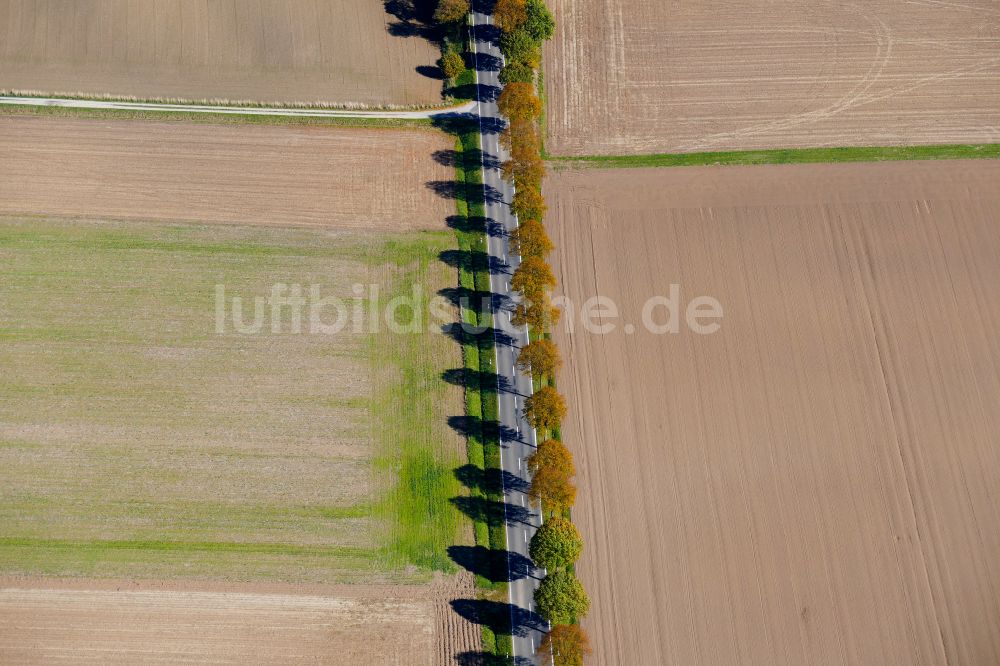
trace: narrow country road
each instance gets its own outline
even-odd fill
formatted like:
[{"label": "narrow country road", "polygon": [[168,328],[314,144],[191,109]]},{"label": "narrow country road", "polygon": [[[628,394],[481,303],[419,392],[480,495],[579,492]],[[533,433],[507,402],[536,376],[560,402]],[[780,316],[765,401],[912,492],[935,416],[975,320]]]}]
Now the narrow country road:
[{"label": "narrow country road", "polygon": [[86,109],[202,113],[239,115],[322,118],[419,119],[473,112],[476,103],[469,102],[459,106],[409,111],[403,110],[384,110],[319,109],[288,107],[251,107],[187,104],[153,103],[61,98],[0,96],[0,105],[19,106],[35,106]]},{"label": "narrow country road", "polygon": [[492,292],[496,295],[493,314],[498,381],[499,420],[501,436],[501,457],[504,474],[504,494],[507,507],[506,526],[514,655],[517,666],[540,663],[535,654],[542,636],[539,626],[546,624],[535,614],[533,595],[543,573],[535,572],[528,555],[528,543],[541,522],[540,512],[534,508],[525,493],[530,478],[525,461],[534,450],[537,436],[523,416],[524,400],[533,393],[531,378],[516,370],[515,364],[520,347],[529,342],[526,327],[515,327],[510,320],[514,295],[510,287],[510,276],[520,263],[520,258],[510,252],[507,235],[519,224],[510,207],[514,187],[504,180],[499,165],[507,156],[500,146],[496,129],[501,119],[495,99],[500,90],[499,67],[479,64],[483,62],[502,63],[502,56],[494,38],[496,32],[490,16],[479,12],[474,1],[472,37],[477,73],[477,112],[479,116],[487,219],[490,229],[487,235]]}]

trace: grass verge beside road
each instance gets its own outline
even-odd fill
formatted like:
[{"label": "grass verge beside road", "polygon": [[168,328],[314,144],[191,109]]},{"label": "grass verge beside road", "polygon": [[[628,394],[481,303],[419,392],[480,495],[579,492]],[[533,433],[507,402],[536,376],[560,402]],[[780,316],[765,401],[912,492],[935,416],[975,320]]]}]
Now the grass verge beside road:
[{"label": "grass verge beside road", "polygon": [[[457,233],[459,249],[468,258],[459,266],[459,283],[461,292],[469,296],[469,300],[461,309],[461,322],[487,332],[477,336],[463,331],[462,338],[464,369],[468,377],[475,378],[466,384],[466,417],[469,425],[467,439],[469,462],[481,482],[469,488],[471,498],[487,507],[502,506],[505,499],[498,479],[502,469],[498,421],[497,383],[492,316],[488,296],[492,291],[486,258],[488,254],[485,224],[485,205],[482,194],[483,178],[478,133],[471,129],[460,133],[455,147],[458,154],[456,178],[464,194],[457,198]],[[488,508],[472,516],[476,545],[494,552],[506,552],[507,548],[504,521]],[[483,650],[502,659],[512,653],[512,636],[488,624],[482,624]],[[487,577],[477,572],[476,583],[480,596],[491,601],[504,602],[508,601],[508,583],[496,576]]]},{"label": "grass verge beside road", "polygon": [[688,153],[675,153],[642,155],[586,156],[577,157],[545,155],[545,159],[555,168],[631,168],[721,165],[754,165],[917,160],[950,159],[1000,159],[1000,144],[956,144],[954,145],[816,148]]}]

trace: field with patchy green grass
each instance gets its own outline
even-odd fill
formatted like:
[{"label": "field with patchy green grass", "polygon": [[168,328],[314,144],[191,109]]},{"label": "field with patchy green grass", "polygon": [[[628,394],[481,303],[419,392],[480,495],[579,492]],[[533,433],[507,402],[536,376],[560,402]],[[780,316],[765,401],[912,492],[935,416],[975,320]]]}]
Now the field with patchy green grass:
[{"label": "field with patchy green grass", "polygon": [[[337,335],[292,334],[290,311],[283,311],[281,334],[267,333],[246,336],[233,331],[231,297],[242,297],[249,321],[254,297],[268,297],[273,283],[320,285],[323,295],[352,299],[354,283],[377,284],[382,302],[420,285],[423,303],[439,289],[454,286],[454,271],[437,258],[455,239],[450,232],[369,233],[215,225],[142,224],[14,217],[0,219],[0,509],[0,571],[7,573],[115,577],[175,577],[332,582],[421,581],[434,570],[454,571],[445,548],[465,541],[465,525],[449,500],[462,492],[452,470],[464,463],[463,442],[447,426],[447,417],[461,412],[461,390],[441,380],[441,373],[462,363],[456,342],[425,325],[419,335],[345,330]],[[222,284],[229,299],[226,332],[216,333],[216,285]],[[370,313],[373,303],[367,295],[360,306]]]}]

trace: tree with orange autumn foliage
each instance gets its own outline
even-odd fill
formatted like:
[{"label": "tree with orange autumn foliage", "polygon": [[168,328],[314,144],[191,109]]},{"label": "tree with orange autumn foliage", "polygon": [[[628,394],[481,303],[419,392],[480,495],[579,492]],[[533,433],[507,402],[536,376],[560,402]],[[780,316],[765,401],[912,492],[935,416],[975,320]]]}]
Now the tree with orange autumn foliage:
[{"label": "tree with orange autumn foliage", "polygon": [[509,244],[512,252],[523,257],[533,257],[544,258],[554,249],[554,245],[547,233],[542,223],[536,220],[530,219],[521,224],[509,234]]},{"label": "tree with orange autumn foliage", "polygon": [[529,371],[534,378],[539,379],[545,376],[552,376],[562,367],[562,359],[557,347],[551,340],[543,338],[533,341],[526,345],[520,350],[517,360],[517,366],[524,371]]},{"label": "tree with orange autumn foliage", "polygon": [[554,388],[546,386],[541,388],[525,400],[524,414],[530,424],[535,428],[541,430],[547,430],[558,427],[565,415],[567,410],[564,398]]},{"label": "tree with orange autumn foliage", "polygon": [[497,0],[493,13],[497,25],[504,31],[511,32],[518,30],[524,26],[528,19],[527,5],[526,0]]},{"label": "tree with orange autumn foliage", "polygon": [[543,638],[539,647],[539,653],[548,657],[557,666],[583,666],[585,658],[592,654],[589,638],[583,629],[578,624],[557,624],[551,628],[550,632]]},{"label": "tree with orange autumn foliage", "polygon": [[534,84],[521,82],[514,82],[505,86],[497,101],[500,112],[511,121],[532,120],[536,119],[540,116],[542,109],[541,102],[535,93]]}]

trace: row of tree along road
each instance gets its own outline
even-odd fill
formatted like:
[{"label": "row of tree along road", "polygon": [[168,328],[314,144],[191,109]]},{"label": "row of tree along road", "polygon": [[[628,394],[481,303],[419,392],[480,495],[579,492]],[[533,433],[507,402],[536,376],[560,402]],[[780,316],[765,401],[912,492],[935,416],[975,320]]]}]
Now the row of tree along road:
[{"label": "row of tree along road", "polygon": [[[525,402],[525,417],[536,430],[539,444],[526,463],[532,475],[529,496],[540,505],[544,521],[531,540],[529,552],[534,564],[547,572],[535,594],[536,611],[552,625],[538,650],[559,666],[579,666],[590,652],[589,640],[578,622],[589,612],[590,602],[573,569],[583,549],[582,537],[569,518],[576,498],[574,457],[560,439],[560,425],[567,412],[565,400],[555,387],[555,376],[562,364],[561,354],[547,332],[558,323],[560,312],[552,303],[551,290],[558,284],[547,258],[555,248],[542,222],[548,209],[541,192],[545,172],[540,127],[543,106],[536,89],[536,75],[541,63],[542,43],[552,37],[556,23],[543,0],[497,0],[493,15],[501,31],[500,45],[505,61],[499,77],[504,87],[497,101],[500,112],[509,121],[499,140],[510,156],[502,165],[503,176],[514,183],[515,193],[510,206],[521,223],[509,238],[510,250],[523,259],[511,278],[511,288],[523,296],[512,317],[513,324],[530,328],[532,340],[520,350],[517,363],[522,370],[531,374],[536,389]],[[434,19],[443,26],[456,26],[470,11],[469,0],[439,0]],[[446,40],[440,62],[444,75],[458,83],[467,72],[465,57]]]},{"label": "row of tree along road", "polygon": [[501,32],[500,45],[506,61],[499,77],[504,86],[498,100],[499,111],[509,120],[500,140],[510,157],[502,165],[504,177],[514,182],[515,192],[511,205],[521,224],[509,237],[510,249],[523,259],[511,278],[511,288],[524,296],[512,315],[513,324],[529,326],[531,341],[521,349],[517,363],[522,370],[531,374],[536,390],[525,402],[525,416],[538,434],[538,447],[526,462],[532,475],[529,496],[541,505],[544,522],[530,541],[529,553],[534,563],[547,572],[535,594],[536,611],[552,625],[539,650],[552,658],[556,666],[578,666],[590,652],[589,640],[578,623],[589,611],[590,602],[574,570],[584,544],[569,515],[576,498],[574,457],[560,439],[560,425],[567,412],[566,402],[555,386],[555,376],[562,364],[560,352],[547,333],[557,323],[561,312],[552,305],[551,290],[558,284],[547,258],[555,248],[542,222],[548,209],[541,192],[545,170],[540,129],[543,107],[536,90],[536,73],[541,61],[541,45],[554,34],[554,19],[542,0],[498,0],[493,13]]}]

